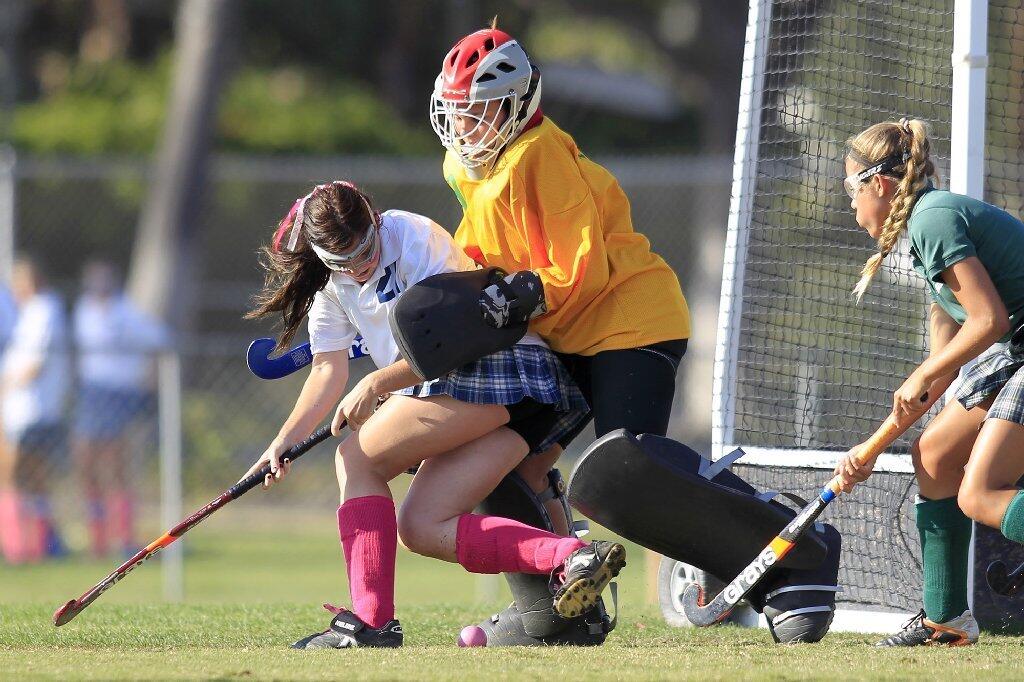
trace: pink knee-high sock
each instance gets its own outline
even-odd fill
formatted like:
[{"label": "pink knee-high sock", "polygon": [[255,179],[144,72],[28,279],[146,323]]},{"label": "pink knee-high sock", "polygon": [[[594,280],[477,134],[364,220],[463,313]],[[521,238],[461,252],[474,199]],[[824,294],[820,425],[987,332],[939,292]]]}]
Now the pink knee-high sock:
[{"label": "pink knee-high sock", "polygon": [[130,493],[122,490],[110,494],[107,498],[107,505],[109,529],[110,534],[121,550],[135,550],[134,541],[134,501]]},{"label": "pink knee-high sock", "polygon": [[397,525],[394,501],[385,496],[365,496],[345,501],[338,509],[338,524],[340,537],[347,566],[352,612],[372,627],[378,628],[394,618],[395,567],[397,548]]},{"label": "pink knee-high sock", "polygon": [[539,574],[546,574],[562,564],[571,553],[587,545],[576,537],[564,537],[509,519],[501,517],[466,514],[459,517],[456,540],[456,553],[459,563],[471,573],[500,573],[505,572]]},{"label": "pink knee-high sock", "polygon": [[39,495],[28,495],[23,498],[22,517],[23,521],[24,559],[30,562],[39,562],[46,556],[47,542],[52,524],[52,515],[47,497]]},{"label": "pink knee-high sock", "polygon": [[23,524],[21,495],[13,490],[0,492],[0,548],[6,561],[13,564],[20,563],[25,560],[25,540]]},{"label": "pink knee-high sock", "polygon": [[99,557],[104,556],[108,550],[108,543],[106,513],[106,508],[101,498],[90,498],[87,502],[88,528],[91,545],[91,550],[94,556]]}]

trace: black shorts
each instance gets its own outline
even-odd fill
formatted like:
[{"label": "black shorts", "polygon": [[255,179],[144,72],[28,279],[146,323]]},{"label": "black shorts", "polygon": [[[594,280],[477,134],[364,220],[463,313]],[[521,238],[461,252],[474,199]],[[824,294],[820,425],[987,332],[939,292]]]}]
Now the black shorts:
[{"label": "black shorts", "polygon": [[[675,378],[679,364],[686,351],[687,339],[678,339],[636,348],[600,352],[593,356],[560,354],[559,356],[591,407],[597,437],[623,427],[634,434],[649,433],[664,436],[667,432],[675,389]],[[588,420],[558,441],[564,449],[583,430]]]},{"label": "black shorts", "polygon": [[510,418],[506,426],[522,437],[528,445],[531,453],[537,450],[552,431],[560,417],[554,405],[541,403],[529,398],[525,398],[519,402],[505,406],[509,413]]}]

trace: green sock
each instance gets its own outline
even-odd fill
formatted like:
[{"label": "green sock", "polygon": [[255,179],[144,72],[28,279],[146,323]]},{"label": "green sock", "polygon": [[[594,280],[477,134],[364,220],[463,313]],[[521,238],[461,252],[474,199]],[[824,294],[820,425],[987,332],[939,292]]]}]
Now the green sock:
[{"label": "green sock", "polygon": [[960,615],[968,608],[967,593],[968,559],[973,522],[958,508],[956,496],[938,500],[920,499],[916,505],[917,526],[920,534],[922,548],[924,581],[923,596],[924,610],[929,620],[940,624]]},{"label": "green sock", "polygon": [[1017,543],[1024,543],[1024,489],[1012,499],[1005,512],[1000,527],[1001,531],[1006,538]]}]

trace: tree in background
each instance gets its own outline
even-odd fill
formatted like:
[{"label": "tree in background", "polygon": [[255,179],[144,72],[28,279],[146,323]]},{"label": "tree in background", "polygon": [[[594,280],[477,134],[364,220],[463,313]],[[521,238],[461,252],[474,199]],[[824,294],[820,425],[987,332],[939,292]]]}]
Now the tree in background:
[{"label": "tree in background", "polygon": [[[592,155],[726,153],[732,148],[747,2],[739,0],[445,0],[422,1],[247,0],[237,4],[226,33],[236,44],[219,80],[219,108],[211,106],[204,144],[179,153],[178,170],[194,163],[197,174],[145,187],[137,177],[96,187],[104,197],[104,214],[73,213],[34,227],[52,244],[65,243],[59,231],[124,263],[132,249],[131,290],[147,308],[167,319],[186,320],[197,261],[204,236],[197,227],[199,201],[179,203],[198,188],[207,148],[240,154],[309,155],[383,154],[440,157],[440,150],[426,120],[427,102],[441,57],[457,38],[499,16],[500,26],[522,39],[545,73],[544,108]],[[45,0],[17,3],[24,11],[17,28],[16,103],[10,137],[18,148],[32,154],[149,155],[158,149],[165,165],[172,126],[183,126],[196,111],[181,104],[171,85],[180,72],[174,18],[175,4],[151,0]],[[708,192],[679,216],[673,247],[663,249],[682,280],[692,306],[696,330],[714,329],[728,197]],[[235,188],[235,205],[205,208],[231,220],[215,237],[223,243],[270,219],[240,198],[247,190]],[[706,332],[694,338],[684,373],[708,376],[714,335]],[[143,206],[138,243],[115,236],[115,229]],[[38,181],[31,189],[38,204],[61,198],[59,188]],[[687,414],[704,414],[705,389],[687,391]],[[73,267],[74,255],[54,250],[55,267]],[[239,266],[226,276],[239,280]],[[160,298],[159,288],[176,293]]]},{"label": "tree in background", "polygon": [[[682,152],[727,149],[731,142],[746,6],[744,0],[610,0],[482,1],[458,0],[357,2],[249,0],[239,5],[231,35],[239,41],[234,77],[226,82],[215,138],[215,148],[244,152],[341,154],[345,153],[426,154],[437,150],[423,112],[442,55],[458,37],[498,15],[501,26],[523,39],[552,85],[548,105],[591,153],[630,151]],[[17,77],[19,99],[12,137],[22,150],[81,154],[151,152],[156,146],[166,109],[173,41],[173,4],[153,1],[95,0],[88,2],[43,1],[31,3],[18,34],[21,56]]]},{"label": "tree in background", "polygon": [[185,327],[194,309],[194,300],[198,292],[196,275],[203,242],[198,218],[207,176],[208,159],[221,85],[226,75],[226,56],[233,3],[229,0],[182,0],[176,24],[177,41],[175,73],[166,125],[157,156],[156,166],[142,210],[129,279],[129,293],[141,309],[179,331]]}]

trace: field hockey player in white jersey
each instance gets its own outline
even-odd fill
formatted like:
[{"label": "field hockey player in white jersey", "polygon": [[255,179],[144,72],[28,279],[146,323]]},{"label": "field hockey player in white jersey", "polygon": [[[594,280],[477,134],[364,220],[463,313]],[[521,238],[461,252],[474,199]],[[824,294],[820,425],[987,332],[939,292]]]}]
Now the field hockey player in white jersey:
[{"label": "field hockey player in white jersey", "polygon": [[[422,381],[401,358],[388,323],[388,312],[405,289],[434,274],[472,270],[475,266],[440,226],[423,216],[394,210],[377,213],[365,193],[349,182],[337,181],[319,186],[296,203],[280,225],[272,246],[264,250],[267,279],[250,317],[282,314],[284,329],[279,346],[285,347],[308,314],[313,364],[293,410],[278,435],[248,473],[269,462],[274,473],[265,482],[267,488],[289,472],[280,454],[311,432],[337,406],[332,427],[337,434],[346,419],[352,431],[337,448],[336,463],[342,499],[336,518],[348,572],[351,610],[329,607],[334,616],[328,629],[295,642],[295,648],[393,647],[402,645],[403,634],[394,612],[395,561],[398,535],[411,551],[456,563],[476,573],[521,572],[553,576],[553,608],[572,616],[585,597],[590,605],[624,563],[624,548],[612,542],[583,543],[501,517],[472,514],[474,509],[523,458],[546,449],[586,417],[587,404],[552,351],[538,337],[528,336],[511,348],[494,353],[435,380]],[[357,333],[362,335],[378,368],[348,390],[348,350]],[[387,482],[418,464],[419,468],[398,516]]]}]

